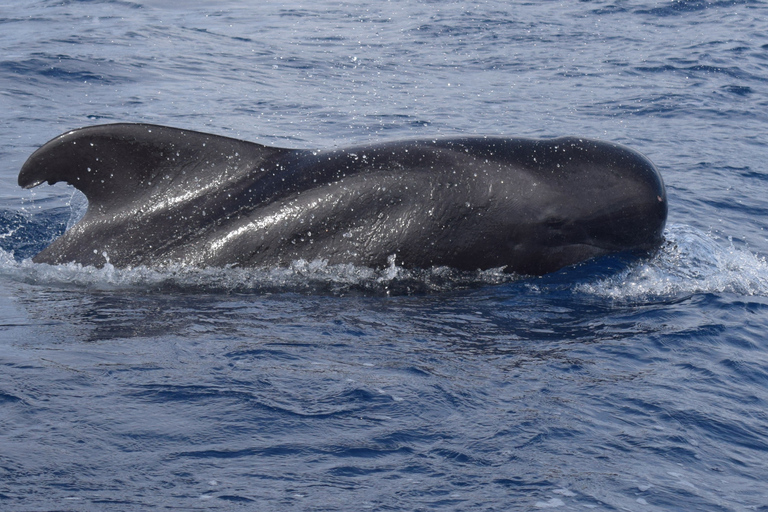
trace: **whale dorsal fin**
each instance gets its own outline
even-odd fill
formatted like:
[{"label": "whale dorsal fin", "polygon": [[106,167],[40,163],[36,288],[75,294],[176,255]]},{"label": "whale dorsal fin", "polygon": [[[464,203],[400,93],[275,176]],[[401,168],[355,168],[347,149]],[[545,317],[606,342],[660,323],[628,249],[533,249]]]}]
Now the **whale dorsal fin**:
[{"label": "whale dorsal fin", "polygon": [[18,179],[19,186],[30,188],[45,182],[52,184],[62,181],[67,182],[85,194],[89,202],[89,214],[105,213],[147,201],[148,197],[171,196],[195,183],[200,189],[213,184],[212,179],[222,183],[241,174],[251,172],[266,160],[291,150],[270,147],[226,137],[175,128],[145,124],[108,124],[74,130],[53,139],[34,152],[22,167]]}]

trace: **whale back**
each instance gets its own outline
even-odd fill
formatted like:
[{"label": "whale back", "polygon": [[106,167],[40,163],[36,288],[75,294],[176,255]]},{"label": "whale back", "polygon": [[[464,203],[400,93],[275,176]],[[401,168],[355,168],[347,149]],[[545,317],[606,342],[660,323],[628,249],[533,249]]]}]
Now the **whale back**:
[{"label": "whale back", "polygon": [[299,259],[384,267],[393,254],[398,264],[409,267],[447,266],[467,270],[501,267],[524,274],[541,274],[610,252],[652,248],[659,245],[668,211],[662,178],[652,163],[641,154],[618,144],[571,137],[540,139],[477,137],[400,141],[319,151],[277,148],[209,134],[145,124],[116,124],[77,129],[54,139],[32,154],[21,170],[18,183],[24,187],[65,181],[85,193],[89,210],[79,222],[32,259],[36,262],[56,264],[71,262],[102,267],[107,261],[119,267],[176,263],[198,266],[283,266]]},{"label": "whale back", "polygon": [[287,150],[281,149],[221,136],[155,125],[126,123],[95,126],[70,131],[49,141],[30,156],[20,171],[18,182],[23,188],[32,188],[44,182],[51,184],[63,181],[75,187],[86,195],[90,208],[105,211],[120,209],[133,203],[146,202],[147,198],[174,194],[196,188],[209,189],[247,174],[266,160]]},{"label": "whale back", "polygon": [[[88,210],[79,223],[35,257],[33,261],[53,264],[74,261],[84,264],[104,265],[106,252],[113,263],[125,265],[135,264],[162,252],[176,240],[195,235],[210,224],[210,216],[225,213],[236,215],[236,211],[225,212],[234,195],[248,194],[249,187],[266,162],[291,151],[216,135],[147,124],[109,124],[73,130],[51,140],[32,154],[21,169],[17,183],[26,189],[44,183],[66,182],[84,193],[88,201]],[[142,247],[134,247],[140,239]],[[135,241],[126,246],[125,240]]]}]

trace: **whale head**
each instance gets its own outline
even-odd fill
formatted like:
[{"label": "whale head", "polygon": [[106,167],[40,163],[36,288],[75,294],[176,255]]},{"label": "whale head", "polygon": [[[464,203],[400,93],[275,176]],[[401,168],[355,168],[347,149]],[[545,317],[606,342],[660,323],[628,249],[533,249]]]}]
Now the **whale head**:
[{"label": "whale head", "polygon": [[510,221],[510,252],[517,255],[514,265],[524,273],[543,274],[574,263],[610,253],[648,251],[660,246],[668,211],[665,187],[659,172],[650,160],[638,152],[618,144],[572,137],[538,141],[534,156],[526,162],[522,189],[518,190],[513,203],[507,205]]}]

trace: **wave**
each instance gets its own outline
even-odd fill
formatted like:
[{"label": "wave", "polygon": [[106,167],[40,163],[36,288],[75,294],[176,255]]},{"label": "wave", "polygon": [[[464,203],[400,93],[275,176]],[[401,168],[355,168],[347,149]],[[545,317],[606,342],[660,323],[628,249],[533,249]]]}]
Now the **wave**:
[{"label": "wave", "polygon": [[72,263],[61,265],[35,264],[29,258],[18,262],[11,253],[0,249],[0,274],[25,283],[103,290],[121,289],[130,291],[216,293],[330,293],[336,295],[363,293],[394,295],[442,292],[515,281],[521,277],[503,272],[503,268],[472,272],[460,271],[446,267],[437,267],[425,270],[410,270],[396,265],[394,257],[390,257],[388,268],[376,269],[348,264],[331,265],[325,260],[297,260],[287,267],[259,268],[199,268],[180,265],[170,265],[158,268],[139,267],[119,269],[108,263],[101,268]]},{"label": "wave", "polygon": [[[157,268],[142,267],[119,269],[110,264],[97,268],[73,263],[62,265],[35,264],[27,257],[18,259],[13,250],[0,249],[0,275],[29,284],[101,290],[122,290],[136,292],[229,293],[309,293],[395,295],[450,292],[496,285],[526,285],[509,291],[520,293],[533,289],[545,292],[552,285],[561,291],[564,285],[574,293],[628,301],[666,299],[703,293],[731,293],[749,296],[768,296],[768,264],[764,258],[687,225],[670,225],[665,232],[666,243],[653,255],[644,259],[621,260],[617,267],[615,257],[603,258],[571,267],[541,278],[529,278],[504,272],[503,268],[471,272],[439,267],[422,270],[406,269],[397,265],[395,257],[390,257],[388,268],[376,269],[348,264],[331,265],[325,260],[297,260],[287,267],[261,268],[202,268],[174,265]],[[73,204],[72,217],[81,214]],[[30,243],[20,247],[28,254]]]},{"label": "wave", "polygon": [[594,282],[582,283],[575,287],[575,291],[621,300],[629,300],[661,298],[677,298],[694,294],[717,293],[730,293],[747,296],[768,296],[768,263],[765,258],[752,253],[747,249],[735,247],[730,239],[726,243],[714,236],[686,225],[670,225],[665,232],[665,243],[652,258],[638,263],[613,275]]}]

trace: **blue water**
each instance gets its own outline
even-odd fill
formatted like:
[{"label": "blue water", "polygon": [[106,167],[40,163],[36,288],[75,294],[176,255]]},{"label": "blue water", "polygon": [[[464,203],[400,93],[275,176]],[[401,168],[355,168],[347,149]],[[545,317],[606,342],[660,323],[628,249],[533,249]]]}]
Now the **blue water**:
[{"label": "blue water", "polygon": [[[768,3],[755,1],[421,2],[414,0],[330,2],[4,0],[0,10],[0,511],[185,510],[679,510],[716,511],[768,510],[768,168]],[[120,121],[166,124],[286,147],[317,148],[404,138],[476,134],[543,137],[573,134],[624,143],[646,154],[660,169],[668,187],[670,212],[664,247],[648,259],[605,258],[540,278],[523,279],[494,272],[458,274],[445,270],[369,269],[300,261],[285,270],[100,269],[32,264],[29,259],[82,214],[86,201],[64,184],[25,191],[16,186],[17,171],[31,152],[52,137],[77,126]]]}]

